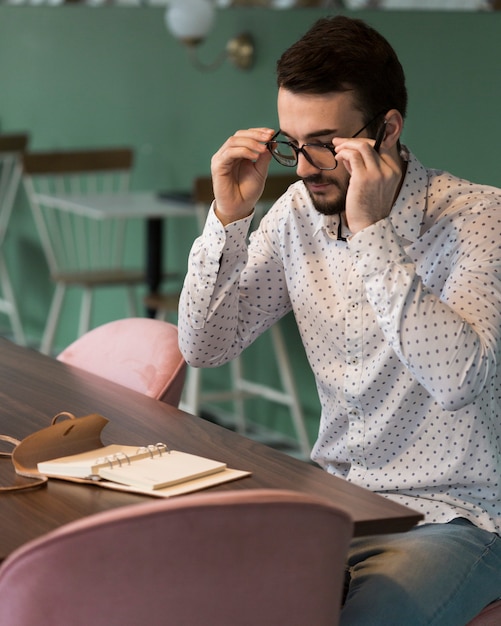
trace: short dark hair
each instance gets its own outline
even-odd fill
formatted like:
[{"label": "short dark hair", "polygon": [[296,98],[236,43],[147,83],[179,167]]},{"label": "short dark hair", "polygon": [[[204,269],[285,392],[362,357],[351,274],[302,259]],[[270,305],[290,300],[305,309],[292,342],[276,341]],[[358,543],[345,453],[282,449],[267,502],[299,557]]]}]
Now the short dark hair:
[{"label": "short dark hair", "polygon": [[277,80],[278,86],[294,93],[323,94],[353,90],[357,107],[364,114],[366,123],[380,112],[385,112],[392,108],[397,109],[405,118],[407,106],[407,94],[404,71],[394,50],[385,38],[374,29],[361,20],[340,16],[319,19],[305,35],[283,53],[277,64]]}]

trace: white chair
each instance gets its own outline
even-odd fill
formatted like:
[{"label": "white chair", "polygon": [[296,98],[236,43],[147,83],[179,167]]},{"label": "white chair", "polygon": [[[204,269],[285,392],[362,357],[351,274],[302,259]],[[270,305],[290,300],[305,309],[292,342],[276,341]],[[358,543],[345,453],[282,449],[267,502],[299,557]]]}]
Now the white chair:
[{"label": "white chair", "polygon": [[22,345],[26,345],[25,337],[15,297],[7,267],[3,250],[3,245],[20,182],[22,169],[21,164],[21,156],[28,144],[29,138],[26,133],[0,134],[0,284],[1,288],[0,311],[8,316],[15,341]]},{"label": "white chair", "polygon": [[[250,398],[261,398],[285,406],[289,409],[301,458],[309,458],[311,447],[305,423],[304,415],[298,394],[294,377],[280,324],[276,324],[263,336],[269,340],[269,353],[276,362],[281,388],[253,380],[245,370],[244,358],[238,357],[230,363],[231,373],[231,388],[223,391],[202,391],[203,369],[188,368],[187,382],[181,407],[188,412],[199,415],[203,406],[211,403],[229,401],[233,401],[236,430],[242,434],[248,432],[248,425],[245,415],[244,400]],[[263,211],[287,189],[298,178],[287,175],[269,175],[257,210],[259,218]],[[157,311],[157,317],[164,319],[169,314],[177,311],[178,297],[174,294],[155,294],[147,297],[146,303],[149,308]],[[212,183],[209,177],[200,177],[195,180],[193,197],[199,208],[198,214],[205,214],[213,199]]]},{"label": "white chair", "polygon": [[52,280],[56,286],[40,348],[41,352],[47,354],[51,352],[67,288],[76,287],[82,291],[78,337],[90,329],[92,304],[94,291],[100,288],[121,287],[126,289],[128,297],[128,315],[137,316],[135,287],[145,282],[144,269],[128,268],[123,265],[127,221],[123,219],[110,219],[100,220],[73,211],[60,200],[72,195],[127,192],[133,160],[133,151],[128,148],[105,149],[26,153],[23,158],[24,182]]}]

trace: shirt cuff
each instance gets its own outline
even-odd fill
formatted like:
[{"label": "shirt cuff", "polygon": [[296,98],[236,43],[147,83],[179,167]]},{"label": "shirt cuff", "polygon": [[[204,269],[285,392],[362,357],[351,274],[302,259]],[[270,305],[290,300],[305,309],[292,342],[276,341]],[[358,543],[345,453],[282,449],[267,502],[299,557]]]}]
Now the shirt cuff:
[{"label": "shirt cuff", "polygon": [[215,214],[215,203],[213,202],[209,210],[203,234],[204,238],[207,242],[207,251],[219,260],[221,254],[232,254],[246,249],[246,239],[254,213],[247,217],[224,226]]}]

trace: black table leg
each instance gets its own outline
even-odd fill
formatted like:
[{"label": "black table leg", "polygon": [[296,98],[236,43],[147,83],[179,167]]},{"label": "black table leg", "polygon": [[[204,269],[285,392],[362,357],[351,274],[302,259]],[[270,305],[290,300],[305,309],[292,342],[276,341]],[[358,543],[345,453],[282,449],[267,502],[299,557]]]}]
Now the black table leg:
[{"label": "black table leg", "polygon": [[[156,294],[160,285],[162,277],[163,259],[163,218],[148,218],[146,226],[146,278],[149,294]],[[148,308],[147,313],[148,317],[155,317],[156,310]]]}]

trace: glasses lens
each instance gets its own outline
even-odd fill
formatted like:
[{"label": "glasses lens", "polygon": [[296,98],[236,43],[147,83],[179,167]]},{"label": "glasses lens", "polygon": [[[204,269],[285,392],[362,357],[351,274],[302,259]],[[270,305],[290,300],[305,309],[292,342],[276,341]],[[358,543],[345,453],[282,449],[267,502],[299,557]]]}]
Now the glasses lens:
[{"label": "glasses lens", "polygon": [[337,166],[337,162],[333,151],[327,147],[312,144],[314,145],[305,145],[304,150],[308,155],[312,164],[317,168],[323,170],[334,170]]},{"label": "glasses lens", "polygon": [[301,148],[296,149],[286,140],[278,138],[267,143],[268,148],[272,155],[281,165],[289,167],[295,167],[298,162],[298,152],[302,152],[303,154],[314,167],[323,170],[332,170],[337,167],[337,163],[333,149],[321,145],[311,144],[306,144]]},{"label": "glasses lens", "polygon": [[289,167],[295,167],[297,163],[297,157],[295,152],[291,146],[287,142],[278,140],[268,142],[268,147],[273,157],[282,165]]}]

